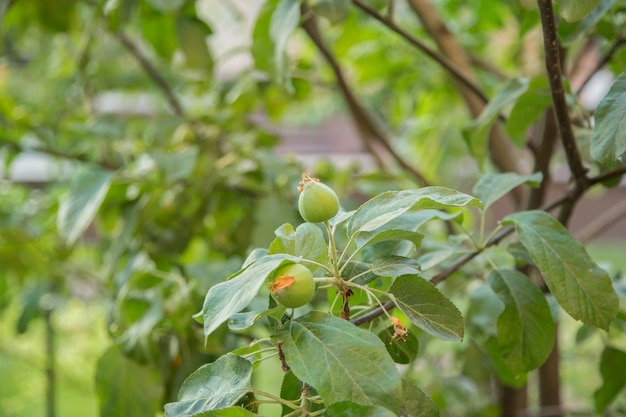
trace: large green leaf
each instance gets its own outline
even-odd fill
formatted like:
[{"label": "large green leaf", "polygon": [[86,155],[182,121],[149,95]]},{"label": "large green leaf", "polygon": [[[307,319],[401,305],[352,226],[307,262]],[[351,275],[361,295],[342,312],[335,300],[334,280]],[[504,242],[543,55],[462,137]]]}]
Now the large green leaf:
[{"label": "large green leaf", "polygon": [[363,405],[379,405],[398,412],[402,393],[400,377],[393,362],[380,339],[370,332],[359,328],[347,321],[321,312],[313,312],[288,323],[272,337],[274,345],[281,341],[286,361],[295,375],[302,381],[316,388],[325,404],[329,405],[342,401],[350,401]]},{"label": "large green leaf", "polygon": [[599,369],[603,379],[603,384],[594,394],[595,405],[598,413],[603,413],[606,408],[626,386],[626,356],[626,352],[607,346],[603,352],[601,357]]},{"label": "large green leaf", "polygon": [[439,417],[440,414],[437,406],[432,399],[428,397],[425,393],[409,381],[403,379],[402,382],[403,396],[402,409],[400,415],[402,417]]},{"label": "large green leaf", "polygon": [[318,226],[310,223],[303,223],[294,230],[293,226],[289,224],[284,224],[275,230],[276,237],[269,247],[270,254],[284,253],[310,260],[323,264],[327,264],[328,260],[328,247],[322,231]]},{"label": "large green leaf", "polygon": [[239,356],[230,353],[221,357],[214,362],[202,366],[192,373],[184,382],[179,391],[177,402],[165,404],[165,413],[167,417],[188,417],[207,411],[229,407],[235,405],[241,397],[245,395],[249,389],[252,370],[252,366],[249,361]]},{"label": "large green leaf", "polygon": [[501,223],[506,224],[514,224],[521,243],[525,246],[534,262],[541,272],[546,283],[560,305],[574,318],[582,321],[586,324],[604,329],[608,329],[610,323],[616,316],[618,309],[618,298],[612,286],[609,275],[592,260],[581,243],[576,240],[561,223],[544,211],[526,211],[509,215]]},{"label": "large green leaf", "polygon": [[357,233],[374,231],[412,209],[441,209],[465,207],[472,206],[482,208],[482,203],[474,197],[448,188],[433,186],[414,190],[390,191],[380,194],[361,205],[348,222],[348,234],[352,236]]},{"label": "large green leaf", "polygon": [[257,260],[246,268],[235,273],[229,279],[210,288],[204,301],[202,312],[205,338],[207,337],[216,329],[233,315],[246,307],[258,292],[268,276],[272,272],[287,259],[295,262],[299,259],[289,255],[279,254],[266,256]]},{"label": "large green leaf", "polygon": [[593,158],[609,168],[616,166],[617,164],[626,162],[620,159],[626,152],[626,113],[624,110],[626,107],[626,71],[615,80],[608,92],[600,102],[597,107],[595,114],[595,125],[590,146],[590,151]]},{"label": "large green leaf", "polygon": [[483,202],[485,209],[491,205],[516,187],[525,183],[537,187],[542,180],[543,175],[539,172],[534,174],[523,176],[516,173],[491,173],[483,175],[473,189],[473,193]]},{"label": "large green leaf", "polygon": [[605,16],[607,12],[613,8],[617,0],[600,0],[598,6],[590,13],[581,20],[573,33],[567,35],[563,41],[564,44],[570,44],[579,39],[595,28],[597,23]]},{"label": "large green leaf", "polygon": [[424,237],[421,233],[407,230],[388,229],[378,232],[361,233],[356,240],[357,246],[360,247],[386,241],[397,240],[406,240],[412,242],[418,250]]},{"label": "large green leaf", "polygon": [[577,21],[581,19],[590,13],[600,2],[600,0],[557,0],[559,7],[559,13],[565,20],[570,21]]},{"label": "large green leaf", "polygon": [[96,388],[100,404],[100,417],[134,416],[139,417],[153,417],[161,407],[162,393],[162,383],[156,371],[146,366],[141,365],[125,356],[118,347],[111,347],[101,358],[98,363],[96,375]]},{"label": "large green leaf", "polygon": [[416,325],[430,334],[444,340],[453,341],[458,341],[463,338],[464,326],[463,318],[458,308],[431,283],[416,275],[403,275],[396,279],[389,291],[392,295],[397,307]]},{"label": "large green leaf", "polygon": [[419,273],[420,267],[415,259],[399,256],[390,255],[379,258],[375,260],[371,268],[371,272],[379,276],[389,276],[396,277],[402,275]]},{"label": "large green leaf", "polygon": [[383,407],[372,405],[363,405],[348,401],[344,401],[333,404],[327,408],[324,415],[327,417],[396,417],[396,414]]},{"label": "large green leaf", "polygon": [[504,311],[500,314],[497,325],[498,331],[497,338],[501,354],[506,363],[514,370],[518,372],[526,372],[536,368],[543,364],[552,350],[555,336],[555,328],[550,309],[541,290],[520,272],[512,270],[494,270],[489,276],[488,280],[491,287],[505,305]]},{"label": "large green leaf", "polygon": [[484,159],[486,154],[489,133],[493,124],[496,120],[501,112],[509,105],[514,102],[528,89],[529,81],[524,78],[515,78],[508,81],[490,102],[485,107],[479,117],[472,121],[463,131],[463,135],[472,154],[481,164]]},{"label": "large green leaf", "polygon": [[113,176],[112,172],[96,168],[85,167],[78,172],[72,181],[69,192],[61,202],[58,210],[57,225],[60,235],[71,245],[78,239],[92,222],[106,195],[110,186]]}]

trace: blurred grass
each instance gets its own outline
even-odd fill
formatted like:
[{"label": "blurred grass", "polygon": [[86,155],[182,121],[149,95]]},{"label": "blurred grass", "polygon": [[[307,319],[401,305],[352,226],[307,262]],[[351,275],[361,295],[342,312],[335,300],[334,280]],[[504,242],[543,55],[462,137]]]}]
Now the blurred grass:
[{"label": "blurred grass", "polygon": [[[58,416],[98,416],[98,403],[94,388],[93,380],[97,361],[109,343],[105,334],[104,309],[97,304],[72,301],[55,312],[53,318],[56,334],[56,412]],[[0,417],[30,417],[45,416],[45,332],[43,319],[32,320],[26,334],[16,334],[15,324],[19,315],[18,306],[14,303],[3,312],[0,321],[0,408]]]}]

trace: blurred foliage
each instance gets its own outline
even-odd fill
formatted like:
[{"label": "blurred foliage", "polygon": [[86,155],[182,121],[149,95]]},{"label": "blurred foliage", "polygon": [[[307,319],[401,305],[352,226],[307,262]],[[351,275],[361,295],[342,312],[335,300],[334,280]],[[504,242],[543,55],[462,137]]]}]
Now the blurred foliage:
[{"label": "blurred foliage", "polygon": [[[295,187],[303,167],[293,157],[277,155],[275,125],[312,127],[335,115],[349,117],[332,72],[315,47],[288,15],[278,23],[272,21],[272,11],[280,2],[189,0],[0,0],[0,152],[3,162],[0,194],[0,313],[11,305],[21,311],[14,321],[16,332],[23,333],[48,310],[66,310],[76,297],[89,303],[105,299],[109,342],[96,375],[102,415],[153,416],[177,396],[181,383],[194,369],[247,342],[251,335],[218,330],[204,343],[201,327],[190,318],[200,310],[207,290],[237,269],[252,247],[268,245],[278,225],[297,221]],[[318,1],[314,4],[326,40],[366,109],[393,134],[393,148],[434,183],[468,190],[482,172],[467,151],[461,133],[471,120],[447,72],[380,23],[345,3]],[[545,105],[541,48],[537,48],[539,15],[532,1],[440,0],[433,3],[450,30],[477,63],[476,79],[491,98],[505,85],[506,79],[524,76],[536,81],[520,99],[516,145],[522,149],[524,133],[540,116],[539,112],[522,110]],[[493,407],[484,373],[470,368],[472,355],[486,357],[470,346],[442,348],[425,337],[419,340],[421,358],[431,354],[446,371],[457,372],[467,362],[467,378],[433,380],[428,388],[439,405],[455,412],[473,398],[466,415],[487,415]],[[411,177],[400,169],[370,170],[352,165],[344,169],[326,162],[316,167],[316,174],[332,183],[349,208],[381,190],[415,187]],[[624,40],[626,12],[622,1],[601,1],[595,14],[559,25],[560,37],[570,50],[577,53],[591,38],[604,54]],[[373,0],[366,2],[381,13],[391,13],[397,23],[419,38],[429,37],[406,3]],[[122,392],[125,374],[111,372],[129,365],[145,390]],[[626,70],[626,49],[617,48],[609,67],[615,74]],[[452,278],[446,285],[462,300],[473,288]],[[34,156],[46,160],[41,176],[27,160]],[[12,181],[18,166],[26,166],[26,180]],[[124,395],[138,397],[141,415],[133,407]],[[477,276],[482,265],[473,265],[464,274]],[[580,108],[587,128],[590,112]],[[260,113],[269,121],[258,123]]]}]

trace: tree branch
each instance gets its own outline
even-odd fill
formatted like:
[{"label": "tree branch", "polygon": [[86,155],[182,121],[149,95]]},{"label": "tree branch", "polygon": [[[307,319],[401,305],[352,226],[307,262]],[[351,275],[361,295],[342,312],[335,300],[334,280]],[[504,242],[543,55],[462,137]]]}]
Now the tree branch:
[{"label": "tree branch", "polygon": [[[431,48],[420,40],[414,37],[395,23],[391,18],[381,15],[377,10],[366,4],[361,0],[352,0],[353,4],[370,16],[377,20],[399,35],[412,45],[419,49],[442,66],[446,70],[457,80],[470,90],[485,104],[489,102],[489,99],[483,91],[446,56]],[[499,116],[502,120],[506,120],[503,116]]]},{"label": "tree branch", "polygon": [[60,151],[38,147],[26,147],[14,142],[2,139],[0,139],[0,146],[5,146],[13,149],[21,153],[38,153],[71,161],[75,161],[85,163],[89,163],[97,165],[106,170],[114,171],[120,168],[119,166],[107,161],[98,161],[90,159],[88,157],[81,155],[68,154]]},{"label": "tree branch", "polygon": [[568,108],[565,96],[561,72],[562,68],[560,60],[560,54],[556,23],[552,4],[552,0],[538,0],[538,4],[541,17],[544,41],[545,63],[547,73],[551,89],[553,103],[562,144],[565,152],[568,164],[575,182],[575,189],[581,193],[588,187],[588,179],[586,175],[586,170],[582,163],[573,131]]},{"label": "tree branch", "polygon": [[357,125],[362,131],[365,141],[372,138],[382,145],[391,156],[404,170],[412,175],[420,185],[428,185],[428,182],[422,174],[404,160],[392,147],[391,141],[378,125],[360,102],[350,87],[342,70],[339,64],[331,51],[325,43],[319,31],[317,23],[317,19],[313,13],[309,13],[308,6],[302,4],[302,15],[307,17],[301,24],[307,34],[314,43],[331,68],[335,76],[337,84]]},{"label": "tree branch", "polygon": [[[454,36],[429,0],[407,0],[410,6],[422,23],[424,27],[436,44],[443,55],[452,62],[456,69],[470,79],[475,80],[471,63],[471,58],[467,52]],[[516,151],[511,142],[502,131],[501,127],[496,124],[489,130],[489,156],[494,165],[502,172],[519,172],[518,162],[519,158],[515,155]],[[461,82],[455,80],[458,89],[471,115],[475,118],[481,114],[485,107],[485,103],[474,92]],[[522,188],[517,188],[513,190],[512,196],[517,204],[522,202],[524,194]],[[507,121],[503,116],[499,115],[499,121]]]},{"label": "tree branch", "polygon": [[120,42],[137,61],[153,82],[161,91],[165,97],[172,112],[177,116],[184,117],[185,113],[182,105],[165,79],[158,70],[148,59],[141,49],[139,47],[129,36],[122,32],[117,32],[116,35]]}]

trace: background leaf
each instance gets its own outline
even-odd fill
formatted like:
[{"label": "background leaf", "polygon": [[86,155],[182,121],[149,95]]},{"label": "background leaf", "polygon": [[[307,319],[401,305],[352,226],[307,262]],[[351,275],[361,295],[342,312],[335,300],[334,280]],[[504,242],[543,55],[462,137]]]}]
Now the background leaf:
[{"label": "background leaf", "polygon": [[472,206],[482,208],[482,203],[474,197],[445,187],[432,186],[434,187],[425,187],[415,190],[392,191],[384,192],[369,200],[358,208],[348,223],[348,233],[350,237],[356,233],[373,231],[405,213],[411,209],[441,209],[465,207]]},{"label": "background leaf", "polygon": [[559,14],[566,20],[571,22],[580,20],[592,11],[600,2],[600,0],[557,0],[559,7]]},{"label": "background leaf", "polygon": [[508,81],[496,95],[489,102],[484,108],[480,116],[472,121],[463,131],[463,135],[471,152],[480,163],[484,160],[487,153],[487,144],[489,133],[493,124],[496,120],[501,112],[509,105],[517,100],[528,89],[529,81],[525,78],[515,78]]},{"label": "background leaf", "polygon": [[100,417],[134,416],[141,417],[153,417],[161,407],[162,391],[161,381],[156,371],[140,364],[126,357],[118,347],[112,347],[102,356],[98,364],[96,375],[96,387],[100,403]]},{"label": "background leaf", "polygon": [[574,319],[581,320],[586,324],[604,329],[608,329],[610,323],[615,317],[619,308],[617,296],[612,286],[609,275],[592,260],[581,243],[576,240],[563,225],[546,212],[536,210],[516,213],[510,215],[503,219],[502,224],[514,224],[521,243],[525,246],[534,262],[541,272],[546,283],[558,302]]},{"label": "background leaf", "polygon": [[289,255],[269,255],[259,259],[245,269],[233,274],[229,279],[210,288],[205,298],[202,311],[205,337],[207,337],[234,314],[246,307],[258,292],[270,273],[280,266],[286,259],[295,262],[299,259]]},{"label": "background leaf", "polygon": [[505,125],[506,132],[517,146],[524,146],[527,141],[527,134],[529,129],[539,118],[552,103],[551,93],[547,77],[541,76],[531,80],[527,89],[517,100],[513,106]]},{"label": "background leaf", "polygon": [[459,341],[463,338],[464,330],[463,317],[455,305],[447,298],[431,283],[416,275],[403,275],[396,279],[389,291],[393,296],[396,306],[416,325],[428,333],[441,339],[449,341]]},{"label": "background leaf", "polygon": [[288,323],[282,329],[271,337],[274,345],[281,339],[287,364],[298,378],[316,388],[325,404],[329,405],[341,401],[350,401],[363,405],[378,405],[398,411],[401,397],[401,380],[393,362],[379,338],[369,331],[360,329],[347,321],[324,313],[313,312]]},{"label": "background leaf", "polygon": [[600,361],[599,369],[603,379],[603,384],[599,389],[594,392],[594,397],[597,413],[602,413],[606,408],[626,386],[626,372],[623,371],[626,369],[626,352],[607,346],[603,352]]},{"label": "background leaf", "polygon": [[518,186],[526,183],[535,187],[539,185],[542,180],[543,176],[540,172],[530,175],[523,176],[516,173],[490,173],[483,175],[473,189],[473,193],[483,202],[485,210],[498,200],[512,190]]},{"label": "background leaf", "polygon": [[252,366],[249,361],[239,356],[230,353],[218,358],[215,362],[203,365],[191,374],[182,385],[178,395],[178,402],[165,404],[165,412],[167,417],[185,417],[195,415],[202,412],[224,408],[235,405],[240,398],[245,395],[250,387],[250,382],[252,370]]},{"label": "background leaf", "polygon": [[626,113],[623,111],[626,106],[626,72],[624,72],[613,83],[608,92],[603,98],[598,105],[595,114],[595,124],[591,140],[590,151],[593,158],[609,168],[615,167],[619,162],[624,163],[625,161],[619,159],[626,153]]},{"label": "background leaf", "polygon": [[82,168],[73,179],[67,197],[60,202],[57,220],[57,225],[60,235],[71,245],[78,239],[92,222],[109,189],[113,176],[112,172],[90,167],[88,168]]},{"label": "background leaf", "polygon": [[514,371],[525,372],[537,368],[544,363],[551,351],[554,344],[555,328],[550,309],[541,290],[522,273],[512,270],[495,270],[490,273],[488,280],[491,287],[505,305],[505,309],[499,316],[497,326],[498,330],[497,339],[503,359]]}]

